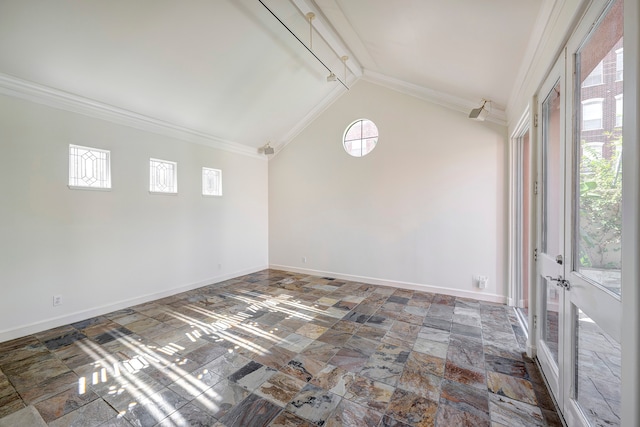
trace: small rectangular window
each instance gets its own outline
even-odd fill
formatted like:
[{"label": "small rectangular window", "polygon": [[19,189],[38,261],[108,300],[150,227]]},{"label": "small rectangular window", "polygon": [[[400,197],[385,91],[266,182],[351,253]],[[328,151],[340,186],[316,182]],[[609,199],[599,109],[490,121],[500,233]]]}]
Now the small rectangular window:
[{"label": "small rectangular window", "polygon": [[621,48],[615,51],[616,55],[616,81],[622,81],[623,79],[623,48]]},{"label": "small rectangular window", "polygon": [[150,161],[150,192],[157,193],[162,193],[177,194],[177,163],[169,161],[151,158]]},{"label": "small rectangular window", "polygon": [[582,102],[582,123],[583,121],[582,131],[591,130],[602,129],[603,125],[603,99],[590,99]]},{"label": "small rectangular window", "polygon": [[623,94],[620,94],[615,96],[616,115],[615,120],[615,127],[622,127],[623,123]]},{"label": "small rectangular window", "polygon": [[585,79],[582,84],[582,88],[587,87],[603,84],[603,63],[604,62],[600,61],[589,75]]},{"label": "small rectangular window", "polygon": [[622,98],[623,94],[621,94],[615,96],[616,100],[616,127],[622,127],[622,115],[623,107]]},{"label": "small rectangular window", "polygon": [[105,150],[69,144],[69,187],[77,188],[111,189],[110,161],[110,150]]},{"label": "small rectangular window", "polygon": [[203,167],[202,170],[202,194],[209,196],[222,196],[222,172],[221,170]]}]

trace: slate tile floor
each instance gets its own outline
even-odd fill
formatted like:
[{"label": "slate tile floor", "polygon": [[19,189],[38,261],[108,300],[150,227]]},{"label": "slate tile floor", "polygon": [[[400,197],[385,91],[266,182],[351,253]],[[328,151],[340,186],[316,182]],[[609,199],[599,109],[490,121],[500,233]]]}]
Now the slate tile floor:
[{"label": "slate tile floor", "polygon": [[0,418],[32,404],[49,426],[218,426],[237,427],[260,426],[561,426],[560,421],[534,362],[523,356],[524,335],[511,308],[464,298],[267,270],[0,344]]}]

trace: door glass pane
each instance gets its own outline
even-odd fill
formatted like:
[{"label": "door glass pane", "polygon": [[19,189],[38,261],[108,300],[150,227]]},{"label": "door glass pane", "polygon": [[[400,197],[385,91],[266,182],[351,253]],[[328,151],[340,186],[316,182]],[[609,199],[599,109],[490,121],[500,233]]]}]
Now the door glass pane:
[{"label": "door glass pane", "polygon": [[546,295],[546,308],[544,312],[545,317],[543,325],[543,338],[556,364],[558,364],[558,359],[559,337],[558,333],[559,329],[559,312],[560,288],[550,281],[542,277],[541,282],[543,286],[543,290]]},{"label": "door glass pane", "polygon": [[560,225],[561,213],[561,192],[563,184],[560,161],[561,161],[561,146],[560,109],[561,104],[560,95],[560,82],[558,82],[542,104],[542,148],[543,152],[542,177],[543,196],[542,201],[543,220],[542,225],[542,252],[555,257],[562,253]]},{"label": "door glass pane", "polygon": [[[580,250],[574,252],[574,269],[597,284],[617,295],[621,295],[621,259],[622,143],[622,128],[623,120],[621,106],[623,98],[623,83],[618,72],[622,65],[621,58],[623,51],[623,0],[615,0],[605,15],[576,55],[576,67],[578,78],[576,82],[576,123],[577,157],[579,164],[575,181],[577,186],[575,190],[577,205],[574,238]],[[593,72],[602,66],[602,78],[600,84],[590,84]]]},{"label": "door glass pane", "polygon": [[593,426],[620,426],[621,392],[621,349],[619,344],[607,334],[590,318],[581,310],[577,309],[576,319],[577,349],[576,371],[574,388],[576,392],[574,397],[585,416]]}]

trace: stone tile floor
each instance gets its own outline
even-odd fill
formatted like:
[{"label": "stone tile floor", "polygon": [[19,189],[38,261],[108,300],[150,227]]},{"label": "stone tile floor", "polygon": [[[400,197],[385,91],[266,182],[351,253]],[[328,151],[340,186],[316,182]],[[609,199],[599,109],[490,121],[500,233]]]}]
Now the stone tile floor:
[{"label": "stone tile floor", "polygon": [[0,419],[25,407],[35,408],[49,426],[218,426],[237,427],[260,426],[562,426],[535,363],[523,355],[524,336],[512,308],[471,299],[267,270],[0,344]]}]

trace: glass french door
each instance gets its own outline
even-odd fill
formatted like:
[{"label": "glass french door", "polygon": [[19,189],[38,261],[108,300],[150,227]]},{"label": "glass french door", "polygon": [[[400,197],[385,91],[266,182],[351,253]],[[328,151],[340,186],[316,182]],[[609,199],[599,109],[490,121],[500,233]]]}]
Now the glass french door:
[{"label": "glass french door", "polygon": [[621,285],[622,187],[623,69],[623,0],[595,1],[568,45],[568,51],[573,53],[567,67],[573,77],[571,111],[567,112],[574,118],[570,130],[573,143],[570,150],[572,162],[566,185],[572,196],[567,202],[565,222],[570,225],[565,236],[567,261],[565,271],[568,289],[565,307],[569,337],[565,359],[567,366],[564,382],[569,385],[564,401],[564,412],[568,425],[620,426],[621,374],[620,363],[621,353],[620,349],[622,301]]},{"label": "glass french door", "polygon": [[566,149],[564,129],[565,129],[565,63],[564,55],[558,60],[540,91],[538,113],[540,142],[538,157],[539,197],[538,210],[539,226],[537,264],[537,304],[538,312],[536,316],[536,353],[552,393],[558,402],[563,392],[563,383],[560,377],[562,346],[564,339],[564,310],[565,290],[563,286],[564,262],[565,173],[566,169],[565,155]]},{"label": "glass french door", "polygon": [[537,268],[538,306],[537,357],[567,424],[571,426],[620,426],[621,374],[620,366],[621,306],[622,167],[623,39],[623,0],[593,1],[567,45],[566,54],[557,63],[542,89],[539,113],[541,122],[539,174],[542,188],[539,215],[541,225],[538,240],[540,251]]}]

